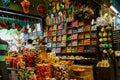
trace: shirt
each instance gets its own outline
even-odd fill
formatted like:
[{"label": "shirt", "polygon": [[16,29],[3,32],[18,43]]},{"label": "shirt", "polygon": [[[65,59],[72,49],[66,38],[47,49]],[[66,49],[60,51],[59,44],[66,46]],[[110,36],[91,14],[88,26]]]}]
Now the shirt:
[{"label": "shirt", "polygon": [[30,49],[35,49],[35,47],[31,44],[29,44],[24,47]]}]

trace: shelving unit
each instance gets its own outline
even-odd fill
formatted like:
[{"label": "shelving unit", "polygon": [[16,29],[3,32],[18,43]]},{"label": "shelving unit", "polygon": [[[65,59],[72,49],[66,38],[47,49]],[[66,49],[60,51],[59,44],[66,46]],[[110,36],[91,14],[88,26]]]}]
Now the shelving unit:
[{"label": "shelving unit", "polygon": [[[97,27],[93,25],[91,25],[91,22],[94,15],[87,14],[88,11],[89,14],[89,9],[85,14],[83,11],[79,11],[78,8],[78,7],[80,8],[83,6],[78,6],[77,1],[78,0],[75,0],[73,4],[72,2],[72,5],[67,5],[70,7],[66,9],[61,9],[55,12],[52,9],[51,14],[48,13],[46,19],[46,25],[44,31],[44,35],[45,41],[47,44],[47,48],[50,48],[53,52],[57,53],[55,54],[61,58],[59,59],[63,59],[62,57],[66,57],[64,60],[71,60],[70,58],[67,57],[71,57],[72,57],[72,60],[76,61],[75,60],[76,57],[80,58],[78,60],[80,61],[85,60],[86,62],[88,58],[89,59],[88,61],[92,60],[93,58],[97,61],[98,54],[97,53]],[[52,4],[56,4],[57,6],[57,2],[53,0],[48,7],[49,8],[51,7],[51,9],[55,7],[51,6],[49,6]],[[64,2],[60,2],[58,1],[60,5],[63,5]],[[89,4],[93,4],[92,3],[88,1],[87,3]],[[89,18],[87,17],[92,16]],[[85,3],[86,4],[84,1],[83,4]],[[86,7],[87,7],[87,5],[85,5]],[[89,7],[90,10],[90,6],[88,6]],[[80,59],[83,58],[85,59]],[[47,11],[49,12],[51,11]],[[97,15],[96,13],[95,15]],[[92,57],[91,55],[92,53]]]},{"label": "shelving unit", "polygon": [[[79,26],[78,23],[78,21],[76,20],[68,23],[71,24],[75,22],[75,21],[77,22],[76,26],[71,26],[71,29],[67,24],[66,28],[63,28],[63,23],[57,25],[47,26],[48,27],[45,27],[49,29],[45,29],[44,34],[46,41],[48,44],[48,48],[49,48],[53,49],[51,50],[57,53],[73,53],[88,52],[92,52],[96,53],[96,49],[95,48],[97,44],[97,32],[95,30],[93,31],[92,32],[90,28],[93,26],[88,25],[84,26],[83,24],[83,26]],[[84,30],[80,32],[78,32],[80,27],[81,28]],[[87,27],[90,29],[86,30],[86,28]],[[55,49],[56,47],[56,51]],[[64,49],[66,50],[63,50]]]}]

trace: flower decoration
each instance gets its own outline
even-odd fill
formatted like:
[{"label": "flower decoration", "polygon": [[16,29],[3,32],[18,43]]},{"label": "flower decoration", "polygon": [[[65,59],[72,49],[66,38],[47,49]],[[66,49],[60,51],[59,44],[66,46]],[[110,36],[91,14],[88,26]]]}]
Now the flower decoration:
[{"label": "flower decoration", "polygon": [[29,12],[30,2],[27,0],[23,0],[21,3],[21,4],[23,8],[24,13],[28,13]]}]

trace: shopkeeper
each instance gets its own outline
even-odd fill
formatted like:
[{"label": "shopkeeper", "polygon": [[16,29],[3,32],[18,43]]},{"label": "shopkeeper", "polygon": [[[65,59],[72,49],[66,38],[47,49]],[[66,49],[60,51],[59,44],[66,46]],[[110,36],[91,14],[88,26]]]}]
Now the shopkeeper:
[{"label": "shopkeeper", "polygon": [[26,46],[24,47],[27,48],[30,50],[33,49],[35,49],[35,48],[32,43],[33,43],[33,40],[32,39],[28,39],[27,42]]},{"label": "shopkeeper", "polygon": [[8,50],[8,46],[9,46],[7,42],[1,39],[0,40],[0,80],[10,80],[9,77],[9,76],[6,65],[4,59],[5,56]]}]

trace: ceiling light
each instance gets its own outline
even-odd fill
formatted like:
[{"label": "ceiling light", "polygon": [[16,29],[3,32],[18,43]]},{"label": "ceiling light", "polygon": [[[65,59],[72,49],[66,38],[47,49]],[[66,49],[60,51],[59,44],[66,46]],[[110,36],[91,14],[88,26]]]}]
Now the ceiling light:
[{"label": "ceiling light", "polygon": [[112,5],[110,7],[115,13],[119,13],[117,9]]}]

